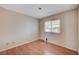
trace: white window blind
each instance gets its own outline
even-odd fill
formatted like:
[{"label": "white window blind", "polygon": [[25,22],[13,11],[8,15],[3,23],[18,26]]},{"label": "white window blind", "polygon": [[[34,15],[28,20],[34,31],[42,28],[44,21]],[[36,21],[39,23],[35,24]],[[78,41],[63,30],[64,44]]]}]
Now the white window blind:
[{"label": "white window blind", "polygon": [[45,24],[45,32],[49,32],[56,33],[60,33],[60,20],[57,19],[57,20],[46,21]]}]

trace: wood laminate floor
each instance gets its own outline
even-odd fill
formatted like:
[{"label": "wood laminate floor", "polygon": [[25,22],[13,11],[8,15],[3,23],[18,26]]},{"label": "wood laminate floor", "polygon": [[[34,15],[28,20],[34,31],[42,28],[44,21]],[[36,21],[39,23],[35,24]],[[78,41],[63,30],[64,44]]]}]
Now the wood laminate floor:
[{"label": "wood laminate floor", "polygon": [[47,42],[47,43],[43,40],[37,40],[35,41],[34,41],[30,43],[25,44],[11,49],[1,52],[0,51],[0,55],[77,55],[77,52],[63,47],[57,45]]}]

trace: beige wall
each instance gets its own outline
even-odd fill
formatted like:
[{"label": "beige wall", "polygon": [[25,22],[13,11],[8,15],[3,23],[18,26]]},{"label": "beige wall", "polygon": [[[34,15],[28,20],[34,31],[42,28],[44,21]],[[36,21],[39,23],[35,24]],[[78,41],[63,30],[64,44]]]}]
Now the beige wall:
[{"label": "beige wall", "polygon": [[34,40],[38,39],[38,20],[34,18],[21,14],[20,14],[16,12],[11,11],[1,8],[0,9],[0,51],[5,49],[10,48],[17,45],[27,43],[25,42],[30,42]]},{"label": "beige wall", "polygon": [[[72,10],[65,12],[55,15],[44,18],[40,20],[40,37],[41,39],[45,39],[45,34],[46,34],[49,42],[62,46],[73,50],[77,51],[77,9],[73,9],[75,10]],[[44,22],[48,20],[50,20],[51,19],[60,19],[61,21],[61,33],[60,34],[46,33],[44,31]]]}]

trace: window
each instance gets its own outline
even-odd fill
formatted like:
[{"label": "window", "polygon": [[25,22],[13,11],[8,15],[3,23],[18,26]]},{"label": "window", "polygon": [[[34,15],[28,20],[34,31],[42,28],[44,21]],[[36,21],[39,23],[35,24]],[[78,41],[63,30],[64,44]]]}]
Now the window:
[{"label": "window", "polygon": [[56,33],[60,33],[60,20],[53,20],[49,21],[46,21],[45,24],[45,32],[49,32]]}]

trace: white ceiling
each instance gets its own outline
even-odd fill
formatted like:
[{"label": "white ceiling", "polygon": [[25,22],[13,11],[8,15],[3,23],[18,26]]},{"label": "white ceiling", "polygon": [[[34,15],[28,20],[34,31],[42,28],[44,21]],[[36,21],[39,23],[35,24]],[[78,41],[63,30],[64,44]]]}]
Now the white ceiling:
[{"label": "white ceiling", "polygon": [[[1,7],[14,11],[24,14],[30,16],[37,18],[41,18],[45,17],[59,13],[65,11],[76,8],[78,6],[75,4],[9,4],[5,5],[7,4],[4,4],[0,5],[0,7]],[[37,8],[41,7],[43,9],[40,10]]]}]

